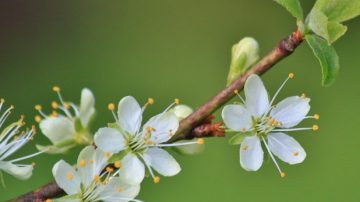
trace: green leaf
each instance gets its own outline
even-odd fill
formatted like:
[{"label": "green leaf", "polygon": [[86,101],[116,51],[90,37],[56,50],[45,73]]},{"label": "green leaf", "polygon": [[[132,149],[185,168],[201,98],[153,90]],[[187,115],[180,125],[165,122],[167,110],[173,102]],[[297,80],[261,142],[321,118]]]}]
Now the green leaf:
[{"label": "green leaf", "polygon": [[281,5],[296,18],[299,20],[303,20],[303,11],[300,2],[297,0],[275,0],[277,3]]},{"label": "green leaf", "polygon": [[241,144],[245,137],[249,136],[254,134],[254,132],[246,132],[242,133],[239,133],[233,136],[229,139],[229,144],[233,145],[237,145]]},{"label": "green leaf", "polygon": [[337,22],[329,22],[328,25],[328,30],[329,40],[330,44],[334,42],[346,33],[347,30],[347,26],[341,24]]},{"label": "green leaf", "polygon": [[329,21],[342,22],[346,21],[360,15],[360,1],[358,0],[317,0],[317,1],[314,7],[321,11],[328,17]]},{"label": "green leaf", "polygon": [[322,12],[319,10],[315,8],[313,8],[310,13],[307,19],[307,24],[308,28],[316,34],[322,37],[328,41],[329,41],[328,24],[328,19],[326,15]]},{"label": "green leaf", "polygon": [[114,154],[109,158],[108,162],[111,163],[115,163],[117,161],[121,161],[123,158],[128,152],[129,151],[121,151],[121,152]]},{"label": "green leaf", "polygon": [[331,46],[328,45],[326,41],[319,37],[315,35],[306,35],[305,38],[310,47],[313,51],[314,54],[319,61],[322,68],[322,85],[324,86],[328,86],[332,84],[335,80],[338,74],[340,66],[339,65],[339,59],[335,49]]}]

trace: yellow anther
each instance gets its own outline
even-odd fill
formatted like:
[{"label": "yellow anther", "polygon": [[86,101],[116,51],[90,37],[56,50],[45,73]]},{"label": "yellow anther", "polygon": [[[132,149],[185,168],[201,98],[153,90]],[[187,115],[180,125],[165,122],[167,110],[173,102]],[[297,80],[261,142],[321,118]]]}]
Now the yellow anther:
[{"label": "yellow anther", "polygon": [[34,118],[37,123],[41,122],[42,118],[40,117],[42,116],[36,115]]},{"label": "yellow anther", "polygon": [[198,140],[197,138],[197,144],[201,145],[205,143],[205,142],[203,138],[199,138]]},{"label": "yellow anther", "polygon": [[293,153],[294,156],[298,156],[299,155],[299,151],[298,153],[297,151]]},{"label": "yellow anther", "polygon": [[283,179],[286,175],[284,172],[281,172],[280,175]]},{"label": "yellow anther", "polygon": [[52,108],[57,109],[58,109],[59,105],[56,101],[53,101],[51,104]]},{"label": "yellow anther", "polygon": [[301,97],[304,98],[306,98],[306,94],[304,93],[302,93]]},{"label": "yellow anther", "polygon": [[151,131],[154,132],[157,130],[153,127],[151,127]]},{"label": "yellow anther", "polygon": [[52,200],[50,199],[46,199],[45,202],[52,202]]},{"label": "yellow anther", "polygon": [[319,120],[320,119],[320,115],[319,114],[315,114],[314,117],[315,120]]},{"label": "yellow anther", "polygon": [[57,117],[58,115],[59,114],[55,111],[52,111],[52,114],[49,116],[53,117]]},{"label": "yellow anther", "polygon": [[109,158],[111,155],[111,153],[110,152],[106,152],[104,153],[105,157]]},{"label": "yellow anther", "polygon": [[15,108],[13,104],[12,106],[11,104],[10,109],[14,109]]},{"label": "yellow anther", "polygon": [[154,143],[150,140],[149,140],[147,141],[146,142],[147,145],[152,145]]},{"label": "yellow anther", "polygon": [[122,187],[118,187],[117,190],[117,192],[120,192],[118,193],[123,192],[123,188]]},{"label": "yellow anther", "polygon": [[154,99],[152,98],[148,98],[148,102],[147,100],[148,104],[152,105],[153,103],[154,105]]},{"label": "yellow anther", "polygon": [[65,102],[64,105],[65,108],[68,109],[69,109],[71,105],[69,104],[71,103]]},{"label": "yellow anther", "polygon": [[35,109],[39,111],[40,110],[42,110],[42,106],[40,105],[35,105]]},{"label": "yellow anther", "polygon": [[92,159],[89,161],[92,165],[94,162],[94,160]]},{"label": "yellow anther", "polygon": [[108,106],[108,110],[113,111],[115,110],[115,106],[114,103],[109,103]]},{"label": "yellow anther", "polygon": [[232,91],[235,93],[233,94],[238,94],[240,92],[237,90]]},{"label": "yellow anther", "polygon": [[293,74],[295,73],[289,73],[288,78],[292,79],[292,77],[293,79],[295,75]]},{"label": "yellow anther", "polygon": [[85,167],[86,165],[86,161],[84,160],[80,160],[79,163],[80,168],[81,167]]},{"label": "yellow anther", "polygon": [[71,172],[68,172],[66,176],[66,177],[68,180],[72,180],[74,176],[73,175]]},{"label": "yellow anther", "polygon": [[153,179],[153,182],[157,184],[158,183],[160,182],[160,177],[159,176],[155,176]]},{"label": "yellow anther", "polygon": [[2,104],[6,101],[4,100],[6,99],[2,98],[0,99]]},{"label": "yellow anther", "polygon": [[95,175],[94,177],[94,181],[97,183],[101,182],[100,181],[100,176],[99,175]]},{"label": "yellow anther", "polygon": [[106,167],[106,172],[111,173],[115,170],[114,169],[110,167]]},{"label": "yellow anther", "polygon": [[51,89],[56,92],[60,92],[60,90],[61,90],[59,86],[55,86]]},{"label": "yellow anther", "polygon": [[34,133],[36,133],[36,127],[37,126],[33,125],[32,124],[31,129],[33,132]]},{"label": "yellow anther", "polygon": [[318,125],[314,125],[312,129],[314,130],[312,131],[318,131],[319,130],[319,126]]},{"label": "yellow anther", "polygon": [[247,151],[249,147],[248,145],[244,145],[242,149],[245,151]]},{"label": "yellow anther", "polygon": [[114,163],[114,167],[118,169],[121,167],[121,163],[122,162],[118,161]]},{"label": "yellow anther", "polygon": [[37,165],[36,164],[35,162],[31,162],[33,163],[31,164],[33,168]]},{"label": "yellow anther", "polygon": [[177,98],[174,100],[177,105],[180,104],[180,99]]}]

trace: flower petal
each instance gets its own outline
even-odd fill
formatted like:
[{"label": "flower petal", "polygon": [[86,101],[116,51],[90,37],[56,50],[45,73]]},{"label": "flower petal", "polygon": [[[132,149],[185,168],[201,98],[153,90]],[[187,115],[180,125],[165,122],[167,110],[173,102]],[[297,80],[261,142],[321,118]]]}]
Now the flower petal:
[{"label": "flower petal", "polygon": [[123,158],[122,163],[120,178],[123,181],[127,183],[135,185],[136,184],[140,184],[144,178],[145,173],[145,169],[143,163],[139,160],[137,156],[132,153],[129,153]]},{"label": "flower petal", "polygon": [[261,145],[260,139],[256,136],[252,136],[250,137],[246,137],[241,144],[240,149],[240,161],[241,165],[245,170],[250,171],[257,171],[261,166],[263,162],[263,151]]},{"label": "flower petal", "polygon": [[270,115],[272,117],[278,121],[282,122],[281,128],[290,128],[295,126],[299,124],[306,116],[310,110],[310,104],[309,106],[310,99],[297,96],[292,96],[294,97],[289,97],[277,104],[275,108],[271,110]]},{"label": "flower petal", "polygon": [[105,153],[101,151],[98,149],[96,149],[92,146],[86,146],[80,153],[78,157],[77,165],[78,169],[78,173],[81,179],[82,184],[86,186],[86,187],[90,185],[93,182],[95,175],[100,175],[101,171],[106,167],[108,158],[107,159]]},{"label": "flower petal", "polygon": [[30,178],[32,174],[33,166],[31,165],[17,165],[10,162],[2,161],[0,161],[0,171],[3,171],[21,180],[26,180]]},{"label": "flower petal", "polygon": [[268,136],[268,144],[269,148],[273,154],[283,161],[288,163],[292,165],[300,163],[304,161],[306,157],[306,153],[299,143],[293,138],[283,133],[270,133]]},{"label": "flower petal", "polygon": [[232,104],[230,105],[226,105],[223,110],[222,113],[222,117],[226,126],[232,130],[237,131],[244,131],[242,130],[249,131],[252,126],[252,121],[251,114],[241,105],[236,104]]},{"label": "flower petal", "polygon": [[74,138],[75,132],[76,134],[75,130],[74,123],[68,119],[64,117],[49,117],[41,121],[39,126],[43,134],[50,139],[50,141],[54,144],[60,143],[67,140]]},{"label": "flower petal", "polygon": [[131,200],[129,199],[134,199],[139,193],[140,189],[140,185],[139,184],[133,185],[123,182],[119,177],[115,177],[110,180],[110,181],[99,194],[99,199],[100,199],[105,202],[126,202]]},{"label": "flower petal", "polygon": [[161,143],[166,141],[169,140],[172,136],[177,131],[179,124],[179,122],[176,116],[173,112],[166,112],[157,115],[151,118],[143,127],[143,133],[145,134],[148,128],[153,129],[151,132],[150,140],[155,143]]},{"label": "flower petal", "polygon": [[93,93],[88,88],[84,88],[81,93],[81,99],[79,111],[79,117],[81,121],[82,126],[86,129],[91,119],[95,112],[95,108],[94,107],[95,103],[95,99]]},{"label": "flower petal", "polygon": [[94,141],[97,146],[102,150],[106,152],[117,153],[122,150],[125,149],[125,145],[126,143],[124,138],[121,132],[115,129],[111,128],[103,127],[105,128],[100,128],[96,133],[94,137]]},{"label": "flower petal", "polygon": [[250,76],[249,76],[245,84],[244,90],[245,92],[246,100],[245,104],[246,108],[253,116],[257,118],[261,116],[266,113],[269,109],[270,107],[268,94],[266,90],[262,81],[258,75],[254,74]]},{"label": "flower petal", "polygon": [[153,147],[153,148],[148,149],[145,154],[149,157],[147,163],[153,168],[160,174],[164,176],[173,176],[179,173],[181,170],[180,166],[176,160],[166,151],[162,149]]},{"label": "flower petal", "polygon": [[54,166],[52,170],[52,172],[56,182],[59,186],[61,188],[69,195],[80,193],[81,189],[80,188],[80,178],[74,168],[64,161],[60,159]]},{"label": "flower petal", "polygon": [[142,119],[142,110],[140,106],[133,96],[127,96],[120,100],[118,107],[118,114],[119,124],[122,129],[133,135],[138,131],[141,125]]}]

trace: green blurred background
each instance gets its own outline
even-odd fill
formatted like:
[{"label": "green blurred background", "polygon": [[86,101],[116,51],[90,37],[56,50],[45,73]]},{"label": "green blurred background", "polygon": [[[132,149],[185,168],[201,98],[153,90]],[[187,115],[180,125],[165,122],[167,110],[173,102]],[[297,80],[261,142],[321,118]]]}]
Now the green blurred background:
[{"label": "green blurred background", "polygon": [[[224,87],[230,60],[230,50],[232,45],[245,36],[253,36],[260,42],[262,55],[268,52],[281,38],[290,34],[295,27],[295,20],[282,8],[271,0],[151,0],[85,1],[0,1],[0,95],[16,106],[11,119],[15,120],[22,113],[26,114],[29,125],[34,123],[33,118],[35,114],[34,104],[44,104],[45,110],[50,110],[50,102],[57,98],[50,88],[54,85],[61,85],[65,99],[78,102],[81,88],[90,87],[95,95],[98,114],[93,131],[113,120],[106,107],[109,102],[116,102],[126,95],[131,94],[144,104],[147,97],[155,97],[156,104],[146,112],[146,118],[162,109],[176,97],[181,98],[182,102],[195,107],[199,106]],[[205,152],[196,156],[185,157],[175,154],[182,167],[182,172],[173,178],[162,178],[161,184],[153,184],[151,179],[146,179],[138,198],[147,201],[195,201],[199,202],[238,201],[359,201],[360,175],[360,135],[359,112],[360,92],[359,88],[360,60],[358,48],[360,41],[360,17],[347,23],[350,29],[346,35],[335,44],[341,59],[341,73],[335,85],[324,89],[320,84],[320,67],[305,43],[290,57],[280,63],[263,77],[269,91],[273,94],[290,71],[297,74],[281,94],[280,98],[304,92],[312,98],[312,113],[319,113],[321,130],[317,133],[309,132],[292,133],[307,151],[308,157],[303,164],[292,166],[280,163],[287,175],[285,179],[280,178],[272,162],[265,163],[259,172],[247,172],[240,168],[238,147],[227,145],[227,138],[217,138],[207,139]],[[4,201],[43,185],[52,180],[51,167],[60,157],[72,163],[76,159],[79,148],[66,155],[42,155],[27,162],[37,162],[33,177],[24,183],[9,176],[4,177],[8,188],[0,188],[0,201]],[[40,134],[16,155],[23,155],[35,151],[34,142],[45,144],[49,141]],[[304,10],[309,11],[314,1],[303,1]],[[302,125],[312,125],[314,121],[307,121]]]}]

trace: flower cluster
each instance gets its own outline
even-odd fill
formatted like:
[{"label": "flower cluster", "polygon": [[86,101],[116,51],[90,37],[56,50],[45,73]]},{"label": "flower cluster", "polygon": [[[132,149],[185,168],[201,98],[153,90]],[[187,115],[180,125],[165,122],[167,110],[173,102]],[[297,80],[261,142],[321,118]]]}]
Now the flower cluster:
[{"label": "flower cluster", "polygon": [[240,149],[240,162],[242,167],[248,171],[256,171],[262,166],[264,155],[261,143],[262,141],[268,153],[275,164],[281,176],[284,178],[285,174],[280,168],[273,155],[277,156],[281,160],[290,164],[297,164],[303,162],[306,157],[306,153],[299,143],[293,138],[283,132],[306,130],[312,130],[317,131],[319,128],[318,124],[308,128],[293,128],[305,119],[310,118],[319,119],[319,115],[307,116],[310,109],[309,100],[305,95],[288,97],[280,102],[276,105],[273,104],[277,96],[288,80],[295,76],[291,73],[275,94],[272,100],[270,101],[266,90],[259,76],[255,75],[251,75],[247,80],[244,86],[246,101],[236,92],[235,92],[240,98],[243,104],[231,104],[224,107],[222,115],[225,125],[232,131],[240,133],[233,137],[230,141],[236,144],[241,144]]},{"label": "flower cluster", "polygon": [[[81,93],[80,107],[71,102],[64,101],[64,100],[57,85],[52,89],[57,93],[60,103],[53,101],[51,104],[53,111],[49,116],[42,111],[42,105],[36,105],[35,108],[40,113],[35,118],[39,125],[42,132],[52,143],[54,145],[47,146],[37,145],[37,148],[41,151],[46,149],[48,153],[63,153],[78,145],[88,145],[92,143],[92,136],[89,129],[91,121],[95,114],[95,99],[92,92],[88,89],[84,88]],[[57,111],[63,112],[61,114]]]},{"label": "flower cluster", "polygon": [[[0,173],[1,174],[1,170],[21,180],[25,180],[31,177],[34,165],[34,163],[30,164],[24,164],[19,162],[33,157],[38,155],[43,152],[39,152],[29,155],[10,160],[9,161],[9,157],[20,149],[28,142],[32,140],[35,133],[35,129],[34,125],[31,129],[27,129],[24,131],[20,131],[21,127],[25,126],[24,116],[20,116],[22,117],[17,121],[12,123],[3,129],[0,135]],[[0,127],[2,127],[14,107],[10,106],[0,117]],[[0,110],[2,110],[5,100],[1,98],[0,105]],[[0,179],[3,176],[0,175]]]}]

